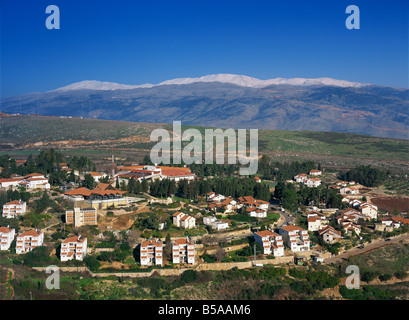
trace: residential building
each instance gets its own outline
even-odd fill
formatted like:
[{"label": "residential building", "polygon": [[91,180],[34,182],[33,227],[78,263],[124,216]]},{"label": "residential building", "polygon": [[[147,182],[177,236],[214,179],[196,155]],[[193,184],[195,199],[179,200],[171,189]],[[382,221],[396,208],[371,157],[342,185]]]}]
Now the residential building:
[{"label": "residential building", "polygon": [[26,202],[25,202],[21,200],[14,200],[3,205],[3,211],[2,216],[8,218],[15,218],[22,215],[27,212],[26,211]]},{"label": "residential building", "polygon": [[377,219],[378,208],[374,205],[367,202],[366,202],[359,206],[358,210],[366,217],[369,219]]},{"label": "residential building", "polygon": [[313,231],[311,232],[317,231],[321,229],[326,225],[328,224],[328,220],[327,220],[325,215],[319,212],[315,211],[309,211],[311,212],[307,212],[307,217],[308,231]]},{"label": "residential building", "polygon": [[203,217],[203,223],[206,225],[210,226],[212,229],[219,230],[227,229],[229,227],[227,222],[224,222],[217,219],[216,217],[212,216],[207,216]]},{"label": "residential building", "polygon": [[361,231],[361,226],[348,221],[343,221],[345,222],[341,222],[342,227],[345,232],[350,236],[354,235],[352,234],[354,233],[359,236]]},{"label": "residential building", "polygon": [[308,235],[308,231],[296,226],[292,225],[287,225],[289,226],[284,226],[279,229],[279,233],[282,237],[285,243],[290,249],[290,250],[294,252],[301,251],[306,251],[310,250],[310,240]]},{"label": "residential building", "polygon": [[195,253],[194,242],[188,237],[186,238],[178,239],[172,241],[172,257],[173,263],[177,264],[182,263],[195,264]]},{"label": "residential building", "polygon": [[336,230],[331,226],[327,226],[322,229],[318,231],[318,234],[323,237],[323,241],[327,243],[332,244],[336,242],[341,240],[341,232]]},{"label": "residential building", "polygon": [[65,239],[61,245],[61,249],[60,256],[61,261],[66,261],[74,259],[82,261],[86,255],[87,253],[87,238],[82,237],[79,235],[80,236],[75,236]]},{"label": "residential building", "polygon": [[299,174],[294,177],[294,179],[295,181],[300,183],[304,183],[304,180],[305,182],[308,178],[307,174],[303,173],[301,174]]},{"label": "residential building", "polygon": [[23,179],[19,182],[18,186],[24,187],[31,190],[36,189],[50,189],[50,185],[47,178],[42,174],[36,173],[32,173],[23,177]]},{"label": "residential building", "polygon": [[159,239],[155,239],[157,240],[147,240],[142,242],[140,249],[140,262],[142,266],[158,265],[162,265],[163,263],[163,242]]},{"label": "residential building", "polygon": [[195,227],[195,223],[196,219],[182,212],[177,212],[172,216],[173,218],[173,223],[175,226],[187,229],[190,229]]},{"label": "residential building", "polygon": [[321,180],[317,178],[307,178],[309,179],[305,180],[304,184],[309,187],[317,187],[321,185]]},{"label": "residential building", "polygon": [[67,224],[72,224],[76,227],[78,227],[86,225],[97,225],[97,209],[90,207],[92,208],[75,208],[72,210],[67,210],[65,213],[65,219]]},{"label": "residential building", "polygon": [[385,217],[381,219],[380,220],[383,225],[390,227],[390,226],[396,229],[396,228],[400,228],[402,226],[406,224],[409,224],[409,219],[407,218],[397,217],[393,217],[389,216],[391,217]]},{"label": "residential building", "polygon": [[250,207],[246,209],[247,215],[248,213],[251,217],[262,218],[266,218],[267,216],[267,211],[259,209],[258,209],[255,207]]},{"label": "residential building", "polygon": [[263,247],[263,254],[268,255],[272,254],[275,256],[284,256],[284,246],[282,236],[276,233],[269,230],[261,230],[263,231],[255,232],[254,234],[254,238],[256,242],[260,243]]},{"label": "residential building", "polygon": [[309,171],[309,175],[316,176],[322,175],[322,172],[323,171],[314,169]]},{"label": "residential building", "polygon": [[15,237],[15,229],[10,229],[7,227],[0,227],[0,250],[7,250],[9,249],[11,244]]},{"label": "residential building", "polygon": [[44,238],[44,234],[43,232],[39,232],[36,230],[32,230],[24,232],[17,237],[16,250],[16,254],[26,253],[31,251],[35,248],[43,245]]}]

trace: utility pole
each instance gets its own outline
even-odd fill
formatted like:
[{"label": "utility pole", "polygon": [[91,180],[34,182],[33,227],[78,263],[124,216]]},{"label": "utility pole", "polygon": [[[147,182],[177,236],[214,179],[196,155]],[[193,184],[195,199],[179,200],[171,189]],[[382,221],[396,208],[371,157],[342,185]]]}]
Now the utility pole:
[{"label": "utility pole", "polygon": [[254,262],[256,262],[256,252],[257,252],[256,248],[256,244],[254,244]]}]

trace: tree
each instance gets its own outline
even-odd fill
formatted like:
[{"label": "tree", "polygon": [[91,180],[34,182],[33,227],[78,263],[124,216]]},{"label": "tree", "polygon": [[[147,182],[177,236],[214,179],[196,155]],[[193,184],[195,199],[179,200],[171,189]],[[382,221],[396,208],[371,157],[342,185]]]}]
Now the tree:
[{"label": "tree", "polygon": [[98,271],[98,268],[99,270],[101,264],[100,263],[94,256],[91,256],[89,255],[84,258],[84,261],[87,267],[93,272]]},{"label": "tree", "polygon": [[90,174],[86,174],[84,177],[84,187],[88,188],[89,189],[93,189],[95,185],[95,181],[92,175]]},{"label": "tree", "polygon": [[223,248],[219,245],[216,250],[215,257],[218,262],[222,261],[225,258],[226,254]]},{"label": "tree", "polygon": [[165,246],[163,252],[165,259],[169,260],[170,262],[172,255],[172,247],[171,238],[169,233],[167,233],[165,240]]}]

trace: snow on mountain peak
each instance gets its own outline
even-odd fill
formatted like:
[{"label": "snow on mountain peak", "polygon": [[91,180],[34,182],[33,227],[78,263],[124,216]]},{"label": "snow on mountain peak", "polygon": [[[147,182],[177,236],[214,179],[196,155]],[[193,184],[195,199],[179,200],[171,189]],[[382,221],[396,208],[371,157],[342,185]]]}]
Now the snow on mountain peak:
[{"label": "snow on mountain peak", "polygon": [[215,82],[235,84],[239,86],[255,88],[263,88],[272,85],[284,85],[303,86],[322,85],[344,87],[359,87],[369,85],[361,83],[323,77],[310,79],[304,78],[292,78],[288,79],[284,78],[278,78],[263,80],[243,75],[227,74],[213,74],[195,78],[178,78],[164,81],[157,84],[127,85],[110,82],[104,82],[92,80],[83,81],[71,84],[52,91],[66,91],[86,89],[89,90],[124,90],[140,88],[148,88],[165,85],[182,85],[203,82]]}]

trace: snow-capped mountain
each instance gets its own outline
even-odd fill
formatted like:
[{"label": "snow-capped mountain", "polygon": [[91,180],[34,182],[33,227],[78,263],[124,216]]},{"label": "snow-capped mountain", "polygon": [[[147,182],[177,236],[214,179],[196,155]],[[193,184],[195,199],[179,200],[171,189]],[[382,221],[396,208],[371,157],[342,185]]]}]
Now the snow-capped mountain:
[{"label": "snow-capped mountain", "polygon": [[377,86],[327,78],[307,79],[301,78],[287,79],[281,78],[262,80],[242,75],[218,74],[195,78],[184,78],[169,80],[156,84],[132,85],[95,81],[82,81],[49,92],[25,94],[21,96],[5,98],[1,100],[1,112],[10,113],[81,117],[114,120],[162,123],[172,123],[175,119],[185,124],[223,128],[299,130],[355,133],[403,139],[409,139],[408,89]]},{"label": "snow-capped mountain", "polygon": [[294,78],[290,79],[282,78],[278,78],[263,80],[242,75],[226,74],[216,74],[212,75],[208,75],[196,78],[178,78],[164,81],[160,83],[156,84],[128,85],[121,84],[110,82],[104,82],[92,80],[83,81],[71,84],[52,91],[65,91],[86,89],[89,90],[122,90],[142,88],[148,88],[165,85],[183,85],[201,82],[207,83],[212,82],[216,82],[232,84],[245,87],[256,88],[262,88],[273,85],[283,85],[306,86],[320,85],[342,87],[361,87],[367,85],[362,83],[354,82],[343,80],[338,80],[330,78],[317,78],[313,79],[301,78]]}]

